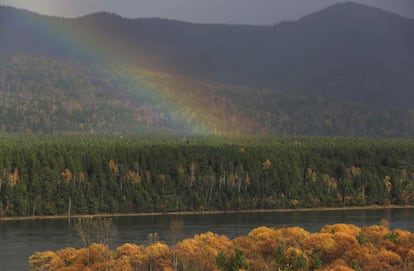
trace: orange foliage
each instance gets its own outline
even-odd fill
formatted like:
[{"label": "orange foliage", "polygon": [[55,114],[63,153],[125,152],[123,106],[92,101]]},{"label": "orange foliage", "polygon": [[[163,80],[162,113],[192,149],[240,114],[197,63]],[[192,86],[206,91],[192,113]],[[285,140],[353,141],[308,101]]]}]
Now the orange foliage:
[{"label": "orange foliage", "polygon": [[113,266],[114,262],[110,261],[106,262],[100,262],[93,264],[89,267],[91,269],[89,270],[98,271],[102,271],[113,270]]},{"label": "orange foliage", "polygon": [[382,250],[377,255],[377,259],[382,262],[383,262],[388,264],[392,266],[398,265],[397,266],[402,264],[402,260],[400,256],[392,251]]},{"label": "orange foliage", "polygon": [[89,260],[90,264],[98,263],[102,263],[106,262],[111,259],[112,259],[112,253],[105,245],[101,244],[93,243],[89,248]]},{"label": "orange foliage", "polygon": [[361,169],[358,167],[352,166],[350,170],[350,171],[352,175],[353,176],[357,176],[361,174]]},{"label": "orange foliage", "polygon": [[370,242],[375,243],[377,243],[384,238],[384,237],[388,232],[389,231],[386,227],[377,225],[371,225],[373,226],[366,227],[362,229],[362,230]]},{"label": "orange foliage", "polygon": [[129,170],[128,173],[128,177],[131,182],[134,183],[138,184],[141,183],[141,175],[140,177],[139,173]]},{"label": "orange foliage", "polygon": [[145,248],[142,246],[138,246],[134,244],[127,243],[117,248],[115,252],[115,258],[119,258],[123,256],[130,257],[132,257],[138,254],[142,254],[144,252]]},{"label": "orange foliage", "polygon": [[111,159],[108,163],[109,169],[113,172],[115,176],[118,176],[119,172],[118,166],[117,165],[114,161],[114,160]]},{"label": "orange foliage", "polygon": [[305,239],[304,248],[312,254],[317,253],[318,253],[322,261],[330,261],[337,258],[335,252],[337,248],[336,244],[332,237],[332,234],[326,233],[316,233],[309,236]]},{"label": "orange foliage", "polygon": [[280,233],[282,238],[284,239],[284,243],[288,246],[301,246],[304,244],[304,240],[309,236],[310,236],[310,233],[299,227],[288,227],[290,228],[285,228],[277,229],[276,232]]},{"label": "orange foliage", "polygon": [[337,265],[337,266],[330,268],[326,268],[322,270],[324,271],[354,271],[354,269],[345,265]]},{"label": "orange foliage", "polygon": [[66,168],[61,174],[60,174],[63,179],[67,182],[70,182],[71,181],[73,176],[71,171],[70,170]]},{"label": "orange foliage", "polygon": [[171,262],[172,254],[169,247],[164,243],[160,242],[156,242],[145,248],[146,259],[147,263],[152,265],[152,270],[164,270],[168,267],[171,268],[172,264]]},{"label": "orange foliage", "polygon": [[8,181],[10,186],[13,187],[20,181],[20,176],[18,168],[14,168],[12,172],[11,171],[9,175],[8,176]]},{"label": "orange foliage", "polygon": [[361,230],[360,228],[354,225],[350,224],[335,224],[331,225],[327,225],[322,228],[320,232],[323,233],[331,233],[342,232],[356,237],[357,236],[360,234]]},{"label": "orange foliage", "polygon": [[[237,248],[242,252],[251,271],[276,270],[280,268],[288,270],[298,270],[351,271],[352,267],[359,266],[363,271],[396,270],[414,270],[414,234],[404,230],[394,230],[390,231],[385,227],[377,225],[361,228],[352,225],[340,224],[324,226],[320,232],[311,234],[301,228],[296,227],[288,228],[276,228],[260,227],[253,230],[247,235],[231,240],[224,236],[209,232],[196,235],[192,238],[186,239],[176,244],[174,251],[164,243],[156,242],[146,247],[127,243],[112,251],[102,244],[92,244],[88,249],[84,248],[77,250],[73,248],[67,248],[54,252],[49,251],[36,253],[29,258],[30,271],[43,270],[72,271],[79,270],[89,271],[106,270],[122,271],[143,270],[160,270],[173,271],[175,255],[184,270],[217,270],[215,262],[217,255],[222,252],[229,257]],[[319,261],[318,267],[311,266]]]},{"label": "orange foliage", "polygon": [[306,231],[299,227],[283,228],[273,229],[265,227],[260,227],[251,231],[248,235],[251,238],[255,241],[258,251],[264,258],[273,256],[274,251],[281,245],[284,247],[295,247],[303,245],[304,241],[310,234]]},{"label": "orange foliage", "polygon": [[[134,244],[132,244],[126,243],[116,249],[114,258],[118,261],[120,261],[124,262],[127,261],[129,265],[129,267],[133,270],[137,270],[139,266],[144,266],[146,261],[147,256],[145,252],[145,247],[143,246],[138,246]],[[126,264],[122,263],[122,266]]]},{"label": "orange foliage", "polygon": [[265,170],[269,170],[271,165],[271,161],[268,159],[266,159],[262,164],[262,169]]},{"label": "orange foliage", "polygon": [[335,256],[332,257],[342,257],[345,253],[349,251],[353,251],[355,248],[356,250],[359,245],[357,238],[349,234],[342,232],[338,232],[333,235],[333,239],[335,243]]},{"label": "orange foliage", "polygon": [[78,250],[77,250],[73,248],[67,248],[57,251],[56,254],[63,260],[63,264],[66,266],[69,266],[74,264],[77,262],[79,262],[78,258],[79,256]]},{"label": "orange foliage", "polygon": [[79,265],[84,265],[85,267],[88,263],[88,255],[89,253],[87,248],[82,248],[78,250],[77,256],[75,262],[75,263]]},{"label": "orange foliage", "polygon": [[197,259],[197,266],[202,270],[211,270],[215,268],[214,261],[220,251],[225,251],[229,248],[230,242],[228,238],[222,235],[217,235],[210,232],[205,233],[197,235],[193,238],[184,240],[176,245],[177,253],[179,258],[183,260],[183,262],[189,265],[193,264],[194,259]]},{"label": "orange foliage", "polygon": [[249,236],[241,236],[231,241],[231,248],[230,246],[229,251],[234,251],[237,247],[237,249],[241,250],[246,257],[248,263],[251,268],[251,270],[265,270],[269,269],[266,263],[265,259],[263,259],[262,255],[259,251],[259,247],[257,244],[256,240]]},{"label": "orange foliage", "polygon": [[336,259],[336,260],[332,262],[327,266],[325,266],[325,268],[321,270],[324,271],[344,271],[353,270],[353,271],[355,270],[348,266],[348,262],[346,260],[342,259]]},{"label": "orange foliage", "polygon": [[248,235],[253,241],[256,245],[257,248],[257,252],[263,257],[267,257],[272,256],[274,251],[276,250],[279,245],[276,239],[276,234],[275,230],[267,227],[258,227],[260,228],[253,229]]},{"label": "orange foliage", "polygon": [[409,261],[413,261],[414,263],[414,249],[410,249],[407,254],[407,258]]},{"label": "orange foliage", "polygon": [[390,193],[392,188],[391,177],[387,176],[385,176],[383,181],[385,186],[385,188],[388,194]]},{"label": "orange foliage", "polygon": [[116,271],[130,271],[135,270],[137,269],[133,269],[131,266],[129,257],[125,256],[124,256],[117,258],[117,259],[114,263],[111,270]]},{"label": "orange foliage", "polygon": [[54,252],[50,251],[45,251],[47,252],[38,252],[29,257],[29,266],[31,271],[32,271],[55,270],[61,267],[63,267],[63,262],[61,258]]}]

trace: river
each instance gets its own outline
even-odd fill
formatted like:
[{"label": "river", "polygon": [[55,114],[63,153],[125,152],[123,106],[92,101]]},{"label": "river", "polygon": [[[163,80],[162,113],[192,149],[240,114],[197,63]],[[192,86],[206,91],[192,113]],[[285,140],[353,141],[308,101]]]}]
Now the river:
[{"label": "river", "polygon": [[[299,226],[310,232],[319,231],[321,227],[327,224],[344,223],[350,223],[360,226],[377,224],[382,217],[391,222],[390,227],[414,231],[414,208],[390,209],[382,209],[352,210],[310,211],[278,212],[265,212],[214,214],[170,215],[142,216],[114,217],[113,222],[117,229],[117,235],[113,242],[114,247],[127,242],[146,245],[148,233],[157,232],[161,240],[167,241],[170,222],[175,219],[179,219],[184,223],[183,238],[191,237],[195,234],[209,231],[219,234],[223,234],[231,238],[246,234],[251,230],[259,226],[279,227],[284,226]],[[82,246],[76,231],[73,220],[63,219],[53,219],[51,220],[31,220],[3,221],[0,225],[0,271],[28,270],[28,257],[37,251],[56,250],[70,246],[78,248]]]}]

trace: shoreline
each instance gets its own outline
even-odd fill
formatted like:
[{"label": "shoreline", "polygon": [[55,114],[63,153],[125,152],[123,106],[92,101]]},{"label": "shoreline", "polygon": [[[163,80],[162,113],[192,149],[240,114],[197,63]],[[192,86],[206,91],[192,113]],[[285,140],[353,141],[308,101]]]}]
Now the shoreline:
[{"label": "shoreline", "polygon": [[219,210],[215,211],[193,211],[171,212],[160,212],[138,213],[118,213],[110,214],[106,213],[96,214],[63,215],[48,215],[34,216],[0,217],[0,223],[6,221],[36,220],[66,219],[88,218],[107,217],[127,217],[150,216],[160,216],[164,215],[168,216],[189,215],[198,215],[221,214],[253,213],[274,213],[297,212],[326,211],[336,211],[359,210],[394,209],[414,209],[414,205],[387,205],[385,206],[375,205],[369,206],[359,206],[337,207],[320,207],[316,208],[278,209],[263,209],[241,210],[233,210],[223,211]]}]

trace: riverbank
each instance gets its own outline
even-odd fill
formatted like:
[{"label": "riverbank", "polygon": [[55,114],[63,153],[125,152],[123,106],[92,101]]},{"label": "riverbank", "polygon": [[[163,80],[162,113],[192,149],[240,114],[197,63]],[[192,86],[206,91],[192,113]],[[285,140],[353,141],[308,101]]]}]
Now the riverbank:
[{"label": "riverbank", "polygon": [[248,213],[272,213],[295,212],[327,211],[335,211],[358,210],[392,209],[405,209],[410,208],[414,209],[414,205],[388,205],[384,206],[376,205],[372,205],[370,206],[358,206],[336,207],[305,208],[289,209],[267,209],[247,210],[209,211],[194,211],[172,212],[160,212],[138,213],[121,213],[109,214],[105,213],[99,214],[67,215],[49,215],[35,216],[13,217],[1,217],[0,222],[5,221],[30,220],[39,220],[62,219],[92,218],[103,217],[126,217],[149,216],[162,216],[169,215],[167,216],[186,215],[215,214]]}]

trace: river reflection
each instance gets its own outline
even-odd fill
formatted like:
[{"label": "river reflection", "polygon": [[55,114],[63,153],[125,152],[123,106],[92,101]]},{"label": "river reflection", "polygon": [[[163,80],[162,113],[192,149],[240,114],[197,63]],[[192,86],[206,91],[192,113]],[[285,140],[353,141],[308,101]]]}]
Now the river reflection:
[{"label": "river reflection", "polygon": [[[162,240],[168,242],[168,231],[170,222],[175,219],[179,219],[184,223],[183,238],[191,237],[198,233],[209,231],[219,234],[223,234],[231,238],[246,234],[251,230],[260,226],[276,227],[289,226],[299,226],[310,232],[319,231],[321,227],[327,224],[344,223],[350,223],[360,226],[377,224],[382,217],[391,222],[390,227],[414,231],[414,208],[390,209],[385,209],[363,210],[316,211],[238,213],[191,215],[168,215],[124,217],[113,217],[113,223],[117,229],[117,235],[113,243],[114,247],[127,242],[139,244],[147,244],[148,233],[157,232]],[[0,224],[0,271],[17,270],[27,270],[27,258],[36,251],[57,250],[69,246],[78,248],[82,245],[77,235],[73,220],[61,219],[48,220],[6,221]]]}]

